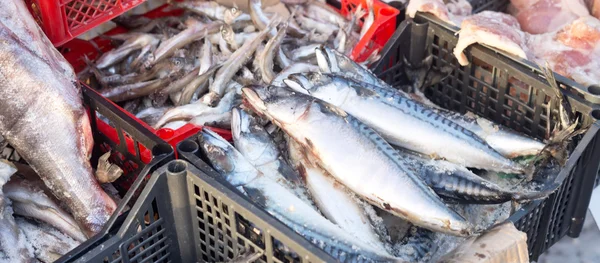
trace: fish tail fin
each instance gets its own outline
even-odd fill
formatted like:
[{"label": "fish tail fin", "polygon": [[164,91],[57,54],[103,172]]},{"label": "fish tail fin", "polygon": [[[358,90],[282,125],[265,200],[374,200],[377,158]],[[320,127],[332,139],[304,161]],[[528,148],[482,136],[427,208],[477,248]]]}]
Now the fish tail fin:
[{"label": "fish tail fin", "polygon": [[542,190],[523,193],[514,193],[512,196],[512,200],[519,202],[536,200],[543,199],[547,197],[556,191],[560,185],[561,184],[554,183]]}]

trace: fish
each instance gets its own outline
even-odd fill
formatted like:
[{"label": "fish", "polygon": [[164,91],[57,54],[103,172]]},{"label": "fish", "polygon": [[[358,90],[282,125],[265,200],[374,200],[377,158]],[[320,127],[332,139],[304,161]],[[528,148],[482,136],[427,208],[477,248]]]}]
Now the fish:
[{"label": "fish", "polygon": [[436,234],[434,232],[421,228],[415,226],[411,226],[406,237],[405,237],[401,246],[401,250],[402,252],[400,257],[408,262],[430,262],[432,255],[438,248],[438,246],[435,242],[436,238]]},{"label": "fish", "polygon": [[117,48],[103,54],[96,62],[96,66],[101,69],[106,68],[114,64],[119,62],[125,58],[130,54],[136,50],[141,49],[140,55],[138,57],[142,56],[158,45],[160,41],[160,39],[151,34],[137,33],[129,33],[130,35],[122,45]]},{"label": "fish", "polygon": [[336,181],[331,175],[319,167],[313,156],[309,153],[306,153],[297,143],[292,140],[288,140],[288,149],[290,158],[302,176],[314,200],[322,214],[328,219],[345,231],[353,235],[358,239],[363,241],[380,250],[386,251],[385,245],[381,241],[367,217],[362,204],[341,184]]},{"label": "fish", "polygon": [[[253,23],[254,23],[259,30],[265,30],[270,22],[272,20],[263,12],[262,8],[262,4],[261,0],[248,0],[249,13]],[[272,37],[276,35],[278,31],[274,28],[272,28],[268,30],[268,32]]]},{"label": "fish", "polygon": [[427,185],[431,187],[437,194],[444,197],[448,201],[466,204],[500,204],[509,201],[518,201],[516,202],[530,201],[547,197],[556,189],[557,185],[553,184],[547,185],[544,190],[527,192],[519,191],[513,191],[506,189],[491,181],[481,177],[464,167],[453,163],[442,160],[433,160],[414,154],[409,153],[405,150],[398,150],[398,152]]},{"label": "fish", "polygon": [[144,63],[145,68],[150,68],[157,63],[171,55],[178,49],[181,48],[190,43],[209,34],[219,32],[223,23],[224,22],[217,21],[206,24],[198,22],[190,23],[188,27],[176,35],[162,42],[149,58]]},{"label": "fish", "polygon": [[263,39],[267,36],[268,32],[271,28],[274,28],[278,21],[272,21],[267,28],[266,28],[251,41],[247,42],[232,54],[223,65],[215,74],[215,78],[212,84],[209,88],[210,91],[206,99],[211,106],[217,103],[224,93],[227,84],[239,69],[249,60],[251,56],[261,43]]},{"label": "fish", "polygon": [[0,234],[0,252],[0,260],[7,262],[35,262],[29,245],[22,231],[18,227],[13,216],[13,212],[10,201],[5,196],[2,190],[3,186],[9,181],[11,176],[17,171],[16,167],[6,160],[0,160]]},{"label": "fish", "polygon": [[15,214],[39,220],[48,224],[68,235],[75,240],[83,243],[87,238],[78,225],[77,222],[52,199],[38,186],[34,182],[28,181],[17,176],[13,176],[8,183],[5,184],[3,188],[5,198],[9,198],[12,202],[12,207]]},{"label": "fish", "polygon": [[253,118],[244,111],[237,108],[233,108],[232,114],[231,130],[235,148],[256,168],[264,175],[279,183],[283,186],[294,192],[307,202],[309,199],[305,193],[303,193],[299,187],[302,183],[300,177],[289,165],[282,157],[277,146],[264,128]]},{"label": "fish", "polygon": [[191,11],[201,15],[205,15],[215,20],[221,20],[229,24],[230,24],[236,21],[249,19],[243,12],[236,7],[229,8],[219,4],[215,1],[187,0],[189,1],[175,2],[170,3],[171,5]]},{"label": "fish", "polygon": [[297,62],[285,68],[275,76],[275,78],[271,81],[270,85],[280,87],[285,87],[284,79],[285,80],[290,75],[295,73],[314,72],[318,72],[319,70],[318,66],[317,66],[313,64],[301,62]]},{"label": "fish", "polygon": [[428,229],[459,236],[467,236],[473,232],[473,227],[460,215],[446,206],[435,193],[416,175],[407,168],[393,148],[371,128],[334,106],[304,94],[287,90],[283,88],[254,86],[242,88],[243,96],[249,107],[258,114],[269,119],[303,147],[309,150],[317,158],[320,166],[351,190],[370,203],[412,223]]},{"label": "fish", "polygon": [[93,139],[89,119],[80,97],[80,90],[76,85],[76,76],[71,66],[53,46],[39,27],[22,1],[3,1],[3,7],[0,11],[0,35],[4,42],[0,47],[0,133],[42,179],[51,192],[74,218],[88,237],[98,233],[115,210],[117,205],[101,188],[95,179],[89,160],[93,145]]},{"label": "fish", "polygon": [[229,91],[223,98],[216,107],[212,107],[203,103],[200,101],[193,103],[180,106],[170,109],[158,120],[154,126],[155,129],[161,128],[165,124],[174,120],[188,120],[200,115],[207,114],[216,114],[225,112],[230,111],[233,106],[233,102],[236,94],[235,91]]},{"label": "fish", "polygon": [[537,140],[517,133],[509,129],[494,123],[484,118],[478,116],[472,113],[460,114],[446,110],[439,110],[440,114],[479,136],[481,138],[493,148],[507,158],[514,158],[522,156],[538,155],[546,146],[546,144]]},{"label": "fish", "polygon": [[259,53],[256,58],[262,77],[262,81],[266,83],[270,83],[273,79],[275,77],[275,73],[273,71],[275,52],[278,52],[282,41],[285,36],[286,30],[288,26],[288,23],[284,23],[278,31],[276,35],[269,40],[265,46],[262,52]]},{"label": "fish", "polygon": [[68,236],[48,225],[43,223],[37,222],[23,218],[17,217],[15,220],[18,227],[24,234],[28,243],[30,243],[33,249],[33,253],[36,259],[42,262],[54,262],[81,244],[81,242],[74,240]]},{"label": "fish", "polygon": [[368,10],[367,15],[363,23],[363,26],[360,32],[360,38],[362,39],[371,28],[375,20],[375,13],[373,5],[374,5],[373,0],[366,0],[367,10]]},{"label": "fish", "polygon": [[387,91],[377,86],[370,86],[366,83],[360,83],[334,75],[319,73],[292,74],[284,82],[295,91],[304,93],[332,104],[373,128],[389,143],[436,158],[441,158],[464,166],[496,171],[521,174],[525,173],[525,167],[503,156],[472,132],[446,118],[427,106],[393,92],[385,96],[378,95]]},{"label": "fish", "polygon": [[307,239],[333,256],[345,261],[358,261],[370,259],[377,261],[393,261],[393,257],[385,252],[372,247],[355,238],[325,218],[312,207],[305,203],[291,192],[269,177],[264,175],[242,156],[232,145],[215,133],[207,129],[203,129],[198,139],[201,148],[214,168],[225,180],[238,189],[276,218]]}]

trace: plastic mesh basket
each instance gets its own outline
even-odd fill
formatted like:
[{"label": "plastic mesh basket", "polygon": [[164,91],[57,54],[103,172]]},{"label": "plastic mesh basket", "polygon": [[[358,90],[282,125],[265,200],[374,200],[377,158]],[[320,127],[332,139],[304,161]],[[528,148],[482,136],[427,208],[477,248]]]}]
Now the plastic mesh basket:
[{"label": "plastic mesh basket", "polygon": [[104,241],[77,258],[70,261],[84,262],[227,262],[244,252],[257,253],[257,262],[334,262],[332,258],[260,209],[229,188],[224,186],[212,177],[181,160],[171,162],[158,170],[152,175],[137,201],[119,229]]},{"label": "plastic mesh basket", "polygon": [[[427,55],[433,55],[433,68],[439,68],[449,66],[453,68],[452,74],[440,83],[425,90],[425,94],[435,103],[449,109],[462,113],[469,111],[517,131],[539,139],[546,138],[547,126],[554,127],[554,121],[546,115],[550,104],[552,114],[556,116],[558,103],[553,91],[539,71],[523,65],[480,45],[474,45],[468,49],[469,58],[472,63],[464,68],[459,65],[452,53],[457,41],[454,31],[436,23],[416,23],[412,21],[404,21],[384,49],[383,58],[373,69],[376,74],[392,85],[407,81],[403,63],[404,56],[413,63],[421,61]],[[540,254],[566,234],[576,237],[580,232],[589,202],[600,159],[600,151],[598,137],[600,107],[588,102],[567,90],[566,95],[575,113],[582,125],[592,125],[586,135],[576,139],[577,145],[565,166],[561,170],[556,180],[561,183],[560,188],[545,200],[528,205],[510,218],[519,229],[527,233],[531,259],[536,260]]]}]

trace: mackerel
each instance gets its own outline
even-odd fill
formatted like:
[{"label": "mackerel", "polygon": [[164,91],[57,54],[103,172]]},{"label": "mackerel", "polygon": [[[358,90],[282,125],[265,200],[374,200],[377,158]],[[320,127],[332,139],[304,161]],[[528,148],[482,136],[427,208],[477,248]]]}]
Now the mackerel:
[{"label": "mackerel", "polygon": [[524,167],[506,158],[492,148],[484,141],[475,134],[452,121],[438,114],[434,109],[393,92],[389,93],[385,96],[380,95],[388,91],[378,86],[368,86],[364,83],[360,83],[334,75],[317,73],[292,74],[285,83],[296,91],[305,93],[339,107],[380,133],[389,143],[430,156],[444,159],[465,166],[496,171],[521,174],[525,172]]},{"label": "mackerel", "polygon": [[466,236],[472,232],[472,226],[461,216],[447,207],[431,189],[401,161],[398,153],[374,131],[366,125],[334,106],[302,94],[292,92],[282,88],[273,88],[247,87],[242,89],[244,97],[253,110],[266,117],[283,130],[297,142],[308,150],[318,159],[321,166],[347,187],[369,202],[417,225],[433,230],[455,235]]},{"label": "mackerel", "polygon": [[217,134],[204,128],[199,139],[201,148],[209,159],[211,164],[227,181],[260,205],[270,214],[313,243],[341,260],[350,262],[359,261],[395,261],[392,256],[357,239],[326,219],[317,211],[270,177],[263,174],[258,170],[231,145]]},{"label": "mackerel", "polygon": [[348,189],[338,182],[329,174],[318,166],[316,161],[312,155],[306,152],[293,140],[289,140],[287,144],[289,148],[289,155],[292,162],[302,175],[307,186],[320,211],[331,221],[347,232],[353,235],[360,240],[380,249],[385,252],[385,246],[375,232],[364,209],[363,201],[357,199]]}]

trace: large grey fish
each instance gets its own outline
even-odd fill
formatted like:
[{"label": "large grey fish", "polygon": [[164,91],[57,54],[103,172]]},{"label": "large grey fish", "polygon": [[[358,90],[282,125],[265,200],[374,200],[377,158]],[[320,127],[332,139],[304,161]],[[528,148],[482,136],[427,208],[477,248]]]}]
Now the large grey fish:
[{"label": "large grey fish", "polygon": [[87,235],[91,236],[100,230],[116,208],[114,201],[103,191],[95,180],[89,160],[93,144],[93,138],[88,116],[82,104],[73,69],[53,46],[36,23],[22,1],[3,0],[0,12],[0,37],[4,42],[0,47],[0,134],[9,142],[40,176],[51,191],[74,217]]},{"label": "large grey fish", "polygon": [[264,128],[253,118],[244,111],[234,108],[232,111],[232,116],[231,129],[235,147],[243,156],[261,172],[266,176],[270,176],[272,180],[279,182],[283,186],[293,191],[300,197],[308,203],[310,202],[308,197],[301,187],[302,183],[299,176],[288,164],[282,157],[277,146]]},{"label": "large grey fish", "polygon": [[285,83],[296,91],[304,93],[332,104],[342,109],[371,127],[382,135],[389,143],[409,149],[429,156],[443,158],[447,160],[464,166],[511,173],[522,173],[526,170],[520,165],[501,155],[475,134],[450,120],[438,114],[434,109],[393,92],[387,96],[378,95],[387,91],[382,88],[372,85],[367,88],[368,84],[355,82],[355,81],[334,75],[317,73],[292,74]]},{"label": "large grey fish", "polygon": [[[319,66],[323,72],[329,72],[364,82],[382,88],[378,91],[385,91],[385,93],[380,93],[381,97],[396,92],[403,96],[420,102],[426,105],[437,109],[439,114],[453,121],[466,129],[470,130],[484,140],[493,148],[506,157],[511,158],[523,155],[534,155],[538,153],[546,146],[540,142],[515,133],[492,123],[484,118],[466,115],[462,115],[440,108],[424,96],[418,89],[411,93],[407,93],[392,87],[376,76],[368,70],[363,68],[353,61],[338,52],[326,47],[321,47],[316,50],[317,59]],[[428,67],[425,65],[415,65],[412,73],[413,77],[419,82],[424,82],[424,80],[419,80],[427,75],[426,71]],[[434,84],[439,81],[444,72],[437,72],[437,80],[428,84]],[[421,64],[427,64],[431,63],[429,56]]]},{"label": "large grey fish", "polygon": [[385,246],[381,241],[370,222],[364,209],[364,204],[359,204],[359,202],[349,190],[341,184],[336,181],[331,175],[319,167],[312,154],[306,152],[294,140],[288,140],[289,155],[294,165],[302,175],[307,187],[319,209],[325,217],[344,230],[353,235],[360,240],[380,249],[385,252]]},{"label": "large grey fish", "polygon": [[447,207],[433,191],[416,175],[409,170],[399,158],[397,152],[374,131],[366,125],[334,106],[300,93],[294,93],[282,88],[251,88],[247,87],[242,89],[244,97],[253,110],[271,120],[301,145],[309,150],[319,160],[319,164],[338,180],[367,201],[417,225],[430,229],[456,235],[469,235],[472,231],[472,226],[458,214]]},{"label": "large grey fish", "polygon": [[543,191],[514,191],[506,189],[491,181],[483,178],[475,174],[469,170],[459,165],[442,160],[432,160],[415,154],[411,154],[403,150],[397,151],[410,166],[423,180],[428,185],[439,195],[444,197],[453,202],[476,204],[498,204],[513,200],[516,201],[527,201],[544,198],[553,192],[557,185],[547,185]]},{"label": "large grey fish", "polygon": [[395,261],[388,253],[372,247],[357,239],[326,219],[313,208],[304,202],[291,192],[269,177],[264,175],[242,156],[232,145],[215,133],[207,129],[203,129],[202,134],[199,138],[201,147],[215,169],[231,184],[239,189],[260,205],[268,212],[295,231],[340,260],[349,262],[374,260],[375,261]]}]

